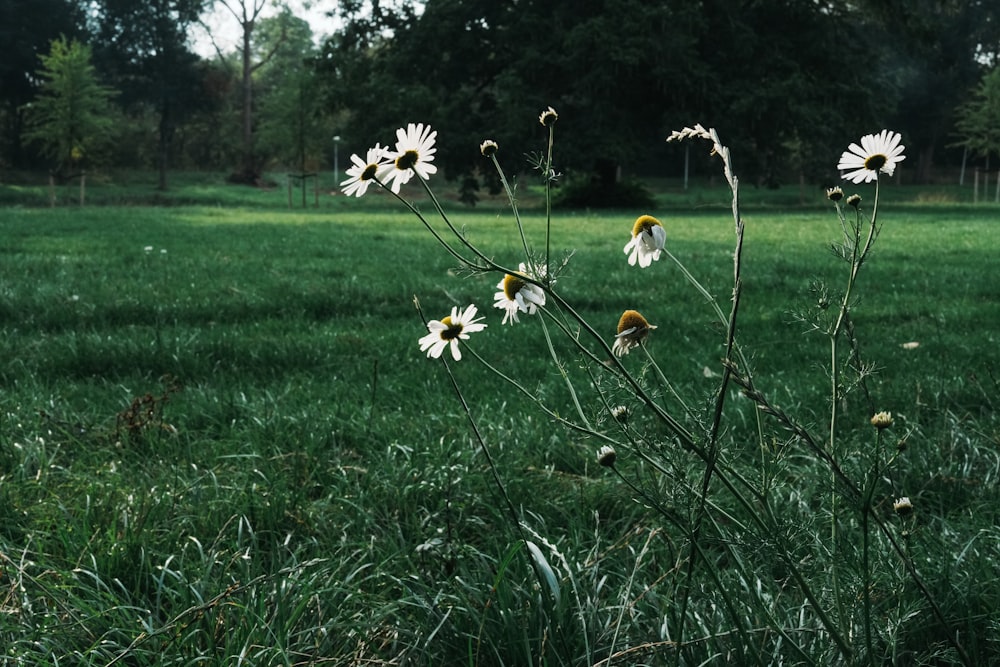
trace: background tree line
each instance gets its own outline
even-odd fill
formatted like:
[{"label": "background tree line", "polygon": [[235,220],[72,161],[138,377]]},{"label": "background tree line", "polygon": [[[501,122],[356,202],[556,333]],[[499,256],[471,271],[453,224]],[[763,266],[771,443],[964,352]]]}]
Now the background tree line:
[{"label": "background tree line", "polygon": [[[962,147],[986,159],[1000,149],[996,64],[1000,46],[1000,6],[989,0],[661,0],[439,0],[413,1],[340,0],[341,29],[317,48],[308,21],[287,8],[263,19],[264,0],[0,0],[0,42],[8,45],[0,66],[0,169],[71,171],[86,166],[157,169],[165,189],[169,168],[225,169],[239,182],[253,182],[270,169],[309,170],[331,165],[335,134],[346,152],[360,152],[377,141],[388,142],[402,123],[422,120],[440,130],[438,158],[448,176],[460,180],[471,199],[476,188],[496,185],[479,172],[478,144],[487,137],[497,140],[512,169],[530,169],[529,155],[539,144],[538,112],[551,104],[560,112],[558,166],[570,180],[606,193],[625,175],[678,175],[684,160],[663,140],[669,130],[696,122],[717,127],[742,159],[741,174],[759,184],[833,181],[829,160],[850,138],[888,126],[902,132],[914,161],[905,163],[908,181],[928,181],[962,157]],[[191,30],[208,10],[221,4],[244,39],[235,52],[200,58],[191,49]],[[70,89],[90,99],[90,125],[51,114],[54,108],[74,109],[55,82],[72,74],[88,85]],[[58,69],[70,55],[90,61],[83,71]]]}]

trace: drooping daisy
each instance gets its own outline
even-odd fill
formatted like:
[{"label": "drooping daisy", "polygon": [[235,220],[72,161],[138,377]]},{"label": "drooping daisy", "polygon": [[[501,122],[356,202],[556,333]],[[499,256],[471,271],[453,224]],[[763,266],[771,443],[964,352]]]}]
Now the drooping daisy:
[{"label": "drooping daisy", "polygon": [[365,194],[369,186],[377,177],[381,178],[390,167],[390,163],[385,159],[387,148],[377,143],[373,148],[369,148],[363,161],[358,154],[352,154],[350,159],[354,166],[347,169],[346,174],[351,177],[341,183],[343,193],[348,196],[355,195],[360,197]]},{"label": "drooping daisy", "polygon": [[536,312],[537,307],[545,305],[545,293],[540,287],[525,280],[529,275],[526,265],[522,262],[519,266],[518,272],[514,274],[506,274],[497,286],[498,291],[495,295],[494,307],[504,309],[505,313],[502,324],[518,322],[518,312],[524,312],[530,315]]},{"label": "drooping daisy", "polygon": [[914,508],[909,498],[907,497],[902,497],[894,501],[893,508],[896,513],[902,517],[906,517],[912,514]]},{"label": "drooping daisy", "polygon": [[641,215],[635,222],[632,229],[632,239],[624,248],[624,253],[629,255],[628,263],[633,266],[638,262],[639,266],[643,268],[649,267],[653,261],[658,260],[665,244],[666,234],[662,224],[654,217],[647,215]]},{"label": "drooping daisy", "polygon": [[626,310],[622,315],[618,324],[616,337],[612,347],[614,354],[619,357],[628,354],[632,348],[642,344],[649,332],[657,327],[649,324],[647,320],[636,310]]},{"label": "drooping daisy", "polygon": [[597,451],[597,459],[599,464],[606,467],[614,467],[617,458],[616,451],[611,445],[604,445]]},{"label": "drooping daisy", "polygon": [[630,414],[630,409],[625,405],[617,405],[611,408],[611,416],[617,421],[621,423],[625,423],[628,421]]},{"label": "drooping daisy", "polygon": [[837,167],[840,170],[853,170],[843,175],[844,180],[849,180],[856,184],[877,180],[880,171],[891,177],[897,164],[906,158],[903,154],[904,146],[900,145],[901,134],[884,129],[878,134],[865,135],[860,141],[861,145],[852,143],[842,155]]},{"label": "drooping daisy", "polygon": [[432,173],[436,173],[437,169],[432,163],[436,149],[434,145],[437,133],[428,125],[410,123],[405,130],[401,128],[397,130],[397,143],[394,151],[390,152],[387,156],[392,162],[394,168],[388,173],[387,184],[391,184],[393,192],[398,194],[400,186],[408,182],[415,173],[424,179],[428,179]]},{"label": "drooping daisy", "polygon": [[498,150],[498,145],[496,141],[489,139],[484,140],[480,146],[481,154],[485,157],[489,157],[495,154]]},{"label": "drooping daisy", "polygon": [[558,119],[558,113],[550,106],[539,115],[539,121],[541,125],[548,127],[554,124]]},{"label": "drooping daisy", "polygon": [[476,319],[477,309],[475,305],[470,305],[463,311],[453,306],[450,315],[445,317],[441,320],[433,320],[427,323],[429,333],[419,339],[420,348],[422,352],[426,352],[428,357],[439,358],[446,347],[451,346],[451,354],[455,361],[461,361],[461,353],[458,343],[460,339],[465,340],[469,338],[468,334],[482,331],[487,325],[481,322],[482,318]]}]

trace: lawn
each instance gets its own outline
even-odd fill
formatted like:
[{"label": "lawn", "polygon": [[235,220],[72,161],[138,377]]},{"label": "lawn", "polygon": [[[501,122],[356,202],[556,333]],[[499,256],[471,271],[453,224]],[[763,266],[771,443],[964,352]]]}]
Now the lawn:
[{"label": "lawn", "polygon": [[[852,321],[869,376],[837,400],[841,432],[836,458],[887,528],[861,543],[869,516],[795,434],[728,385],[712,491],[700,492],[706,463],[638,405],[630,428],[617,431],[605,405],[628,394],[626,383],[560,333],[558,317],[524,316],[518,326],[503,326],[491,303],[500,275],[466,275],[414,217],[385,197],[350,200],[325,194],[318,208],[287,208],[281,187],[240,204],[230,189],[213,184],[212,194],[185,192],[165,207],[108,195],[108,205],[35,208],[6,190],[0,220],[0,646],[11,664],[509,664],[611,664],[786,663],[987,664],[1000,660],[998,501],[1000,423],[994,411],[1000,371],[999,209],[903,187],[889,193],[880,209],[881,235],[859,277]],[[657,366],[635,351],[621,362],[655,401],[701,439],[723,374],[725,330],[706,301],[666,257],[647,269],[628,266],[623,250],[637,212],[557,211],[552,220],[552,255],[569,260],[555,290],[610,343],[621,311],[636,307],[656,326],[647,344]],[[829,250],[842,228],[821,192],[803,206],[796,195],[747,192],[742,294],[737,335],[758,392],[797,425],[823,439],[830,409],[830,344],[824,333],[807,330],[825,284],[832,295],[843,287],[846,266]],[[686,194],[666,187],[658,196],[669,249],[729,314],[734,234],[725,192],[705,187]],[[501,264],[515,267],[522,252],[512,216],[490,197],[473,210],[445,202],[454,225]],[[470,338],[461,363],[425,359],[416,342],[426,331],[413,299],[429,319],[475,302],[489,327]],[[876,446],[898,454],[871,480],[872,414],[883,409],[895,418]],[[544,248],[545,220],[528,192],[524,227],[532,248]],[[614,472],[597,464],[598,433],[625,438]],[[898,496],[908,496],[916,511],[902,520],[891,511]],[[518,382],[505,382],[476,360],[475,353]],[[522,529],[511,519],[504,496],[512,498]],[[470,408],[463,411],[448,372]]]}]

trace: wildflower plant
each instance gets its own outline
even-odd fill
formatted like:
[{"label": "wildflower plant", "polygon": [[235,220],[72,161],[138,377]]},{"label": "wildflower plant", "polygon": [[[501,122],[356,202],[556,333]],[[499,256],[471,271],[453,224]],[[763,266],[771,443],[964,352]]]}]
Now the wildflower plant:
[{"label": "wildflower plant", "polygon": [[[833,248],[846,267],[841,289],[815,285],[819,307],[798,316],[811,330],[825,335],[830,351],[830,391],[821,428],[779,407],[769,398],[766,379],[758,380],[738,338],[740,305],[743,299],[743,248],[747,229],[740,210],[739,183],[729,151],[715,130],[698,125],[670,133],[667,142],[703,141],[718,160],[732,195],[732,286],[728,303],[718,300],[674,253],[663,221],[647,213],[623,222],[621,233],[630,233],[622,263],[650,272],[673,270],[657,279],[672,280],[678,275],[701,297],[720,326],[722,360],[705,360],[717,384],[710,396],[684,396],[658,362],[671,338],[650,321],[665,322],[670,308],[653,293],[623,305],[616,329],[609,330],[584,318],[561,291],[572,280],[572,261],[554,262],[550,189],[558,176],[552,161],[559,114],[550,106],[537,117],[546,135],[545,149],[530,160],[541,174],[545,195],[544,248],[534,249],[500,160],[503,146],[484,139],[479,149],[504,185],[520,246],[520,256],[496,258],[458,229],[431,190],[436,132],[421,123],[398,130],[394,151],[376,144],[363,158],[353,155],[344,193],[362,196],[372,184],[393,193],[487,297],[495,284],[494,307],[502,312],[500,324],[536,329],[566,393],[557,399],[532,389],[490,357],[486,320],[501,315],[472,304],[427,324],[419,349],[442,364],[552,614],[568,605],[571,623],[554,623],[544,631],[581,637],[587,665],[631,662],[653,646],[666,657],[656,664],[704,664],[725,655],[735,664],[884,664],[894,658],[892,642],[908,613],[931,618],[945,633],[948,655],[968,662],[958,634],[920,575],[903,541],[919,517],[893,474],[905,447],[887,447],[893,429],[902,428],[891,412],[878,410],[868,380],[874,367],[862,358],[853,314],[862,267],[869,261],[882,224],[878,221],[879,182],[905,157],[900,135],[886,130],[850,144],[837,165],[852,184],[875,183],[870,214],[857,194],[846,195],[840,186],[827,191],[842,237]],[[586,592],[581,567],[532,525],[530,506],[516,504],[507,492],[505,476],[462,389],[461,375],[448,360],[482,364],[498,380],[526,398],[559,430],[588,448],[587,461],[624,487],[654,518],[661,535],[669,535],[670,561],[646,558],[650,544],[638,552],[632,573],[614,601],[601,596],[602,579]],[[744,447],[736,446],[732,418],[750,421],[760,457],[756,473],[747,474]],[[416,180],[433,204],[433,219],[400,194],[400,185]],[[640,636],[629,628],[629,618],[653,614],[663,618],[660,636]],[[630,586],[646,567],[656,569],[639,595]],[[823,488],[795,488],[796,478],[830,480]],[[864,396],[864,412],[846,411],[847,397]],[[885,603],[892,595],[905,596],[918,611]],[[811,476],[793,474],[793,465],[812,471]],[[731,405],[738,393],[750,400]]]}]

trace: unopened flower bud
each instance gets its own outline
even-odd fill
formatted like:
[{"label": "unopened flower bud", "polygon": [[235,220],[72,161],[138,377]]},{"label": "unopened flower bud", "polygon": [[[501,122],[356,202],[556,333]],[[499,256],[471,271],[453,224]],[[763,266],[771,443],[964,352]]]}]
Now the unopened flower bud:
[{"label": "unopened flower bud", "polygon": [[550,105],[546,110],[541,113],[539,117],[539,121],[543,126],[548,127],[554,124],[558,119],[558,114]]},{"label": "unopened flower bud", "polygon": [[893,419],[891,412],[883,411],[875,414],[870,420],[872,425],[879,430],[885,429],[892,425]]},{"label": "unopened flower bud", "polygon": [[893,507],[894,510],[899,516],[904,518],[913,513],[913,506],[908,497],[901,497],[894,502]]},{"label": "unopened flower bud", "polygon": [[598,449],[597,458],[600,465],[607,467],[614,467],[616,460],[616,451],[612,446],[606,445]]},{"label": "unopened flower bud", "polygon": [[481,154],[485,157],[489,157],[495,154],[498,150],[498,144],[494,141],[490,139],[486,139],[480,146]]}]

